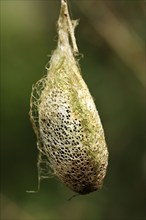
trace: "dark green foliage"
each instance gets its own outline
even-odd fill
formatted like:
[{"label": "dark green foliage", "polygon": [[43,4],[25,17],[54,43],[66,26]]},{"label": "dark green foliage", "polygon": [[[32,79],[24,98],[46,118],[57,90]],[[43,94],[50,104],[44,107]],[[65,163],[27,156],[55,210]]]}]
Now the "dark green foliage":
[{"label": "dark green foliage", "polygon": [[[32,84],[42,77],[45,70],[45,65],[49,59],[46,55],[55,48],[57,35],[55,26],[58,16],[60,6],[59,1],[17,1],[1,1],[1,89],[0,93],[1,99],[1,189],[1,219],[30,220],[42,220],[46,219],[53,220],[87,220],[91,219],[106,220],[145,220],[145,206],[144,202],[145,198],[144,167],[146,158],[144,154],[145,144],[145,96],[144,85],[145,81],[140,77],[144,73],[136,71],[136,65],[141,66],[144,70],[145,34],[145,20],[144,16],[145,4],[141,1],[70,1],[70,6],[73,18],[80,18],[80,24],[76,30],[76,37],[79,49],[79,51],[85,55],[80,61],[83,76],[93,96],[103,123],[106,137],[110,154],[108,172],[102,190],[86,196],[79,196],[74,198],[69,202],[66,200],[73,195],[64,185],[54,179],[43,180],[40,192],[36,194],[27,194],[26,190],[35,190],[37,187],[37,170],[36,165],[37,159],[36,138],[33,133],[28,114],[29,110],[29,102]],[[128,29],[133,40],[137,39],[136,43],[131,47],[126,43],[126,47],[136,59],[129,63],[125,63],[125,58],[128,59],[127,53],[121,58],[122,46],[116,51],[114,47],[99,31],[94,29],[99,21],[102,28],[105,24],[105,19],[108,15],[106,8],[101,8],[101,4],[106,5],[119,23]],[[113,25],[108,25],[109,31],[112,29],[113,37],[113,42],[124,42],[126,35],[117,36],[117,28]],[[139,45],[137,50],[133,53],[134,45]]]}]

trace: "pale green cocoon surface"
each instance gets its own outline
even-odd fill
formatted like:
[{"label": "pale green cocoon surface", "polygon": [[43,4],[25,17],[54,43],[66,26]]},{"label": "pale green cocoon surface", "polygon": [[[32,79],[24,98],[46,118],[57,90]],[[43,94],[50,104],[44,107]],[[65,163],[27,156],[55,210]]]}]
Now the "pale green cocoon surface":
[{"label": "pale green cocoon surface", "polygon": [[75,56],[78,52],[74,35],[74,29],[78,21],[71,21],[69,17],[66,1],[62,0],[61,3],[61,9],[58,21],[58,43],[57,48],[53,53],[50,62],[50,66],[48,70],[47,76],[38,81],[33,88],[31,96],[31,101],[30,116],[34,130],[37,136],[37,140],[39,152],[38,166],[39,172],[39,179],[47,177],[51,174],[55,175],[72,190],[78,193],[83,194],[89,193],[100,188],[104,179],[108,162],[108,151],[106,145],[103,128],[97,111],[91,95],[81,75],[78,62],[75,58]]}]

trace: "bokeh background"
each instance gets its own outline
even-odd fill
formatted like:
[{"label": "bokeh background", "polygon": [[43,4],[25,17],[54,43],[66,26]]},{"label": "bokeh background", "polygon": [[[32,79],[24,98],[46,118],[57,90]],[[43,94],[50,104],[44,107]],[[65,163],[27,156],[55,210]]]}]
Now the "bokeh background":
[{"label": "bokeh background", "polygon": [[145,106],[144,100],[144,91],[145,83],[144,79],[145,63],[145,5],[144,1],[130,1],[116,0],[118,1],[69,0],[69,7],[72,19],[80,18],[80,23],[76,30],[76,35],[79,51],[85,56],[80,61],[83,76],[93,96],[103,124],[110,155],[108,170],[102,190],[83,196],[78,196],[69,201],[67,200],[74,194],[55,178],[42,181],[39,193],[33,194],[26,193],[26,190],[35,190],[37,187],[37,154],[36,139],[30,123],[28,114],[29,110],[29,102],[32,85],[46,73],[45,66],[49,59],[52,50],[55,49],[57,41],[56,22],[59,14],[60,0],[50,0],[46,1],[40,0],[33,1],[9,0],[1,0],[1,89],[0,93],[1,109],[1,190],[1,220],[90,220],[94,219],[99,220],[145,220],[144,201],[145,201],[144,168],[144,162],[146,159],[144,152],[145,134],[144,110]]}]

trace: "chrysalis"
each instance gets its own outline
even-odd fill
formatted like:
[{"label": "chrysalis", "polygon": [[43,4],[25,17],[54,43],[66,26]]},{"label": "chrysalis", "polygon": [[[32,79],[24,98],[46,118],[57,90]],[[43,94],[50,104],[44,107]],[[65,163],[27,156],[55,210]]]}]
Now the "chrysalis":
[{"label": "chrysalis", "polygon": [[103,128],[97,111],[91,95],[81,75],[79,65],[77,59],[75,58],[78,53],[74,32],[77,21],[71,21],[69,15],[66,0],[61,0],[61,8],[58,23],[58,44],[56,49],[52,54],[47,71],[47,75],[41,79],[33,86],[31,95],[30,110],[30,117],[37,139],[37,144],[39,152],[38,162],[39,180],[54,175],[58,177],[64,184],[72,190],[80,194],[87,194],[101,188],[103,180],[105,176],[108,163],[108,151],[106,145]]}]

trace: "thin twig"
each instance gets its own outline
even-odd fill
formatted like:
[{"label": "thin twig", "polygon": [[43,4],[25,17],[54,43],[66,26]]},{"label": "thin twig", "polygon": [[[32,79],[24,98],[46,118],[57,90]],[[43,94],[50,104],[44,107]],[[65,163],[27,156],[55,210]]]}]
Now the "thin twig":
[{"label": "thin twig", "polygon": [[76,26],[78,22],[76,21],[71,21],[68,9],[67,2],[66,0],[61,0],[61,10],[63,14],[67,21],[68,27],[68,32],[70,36],[72,44],[73,50],[74,53],[78,53],[78,48],[76,42],[75,35],[74,37],[74,32],[75,26]]}]

